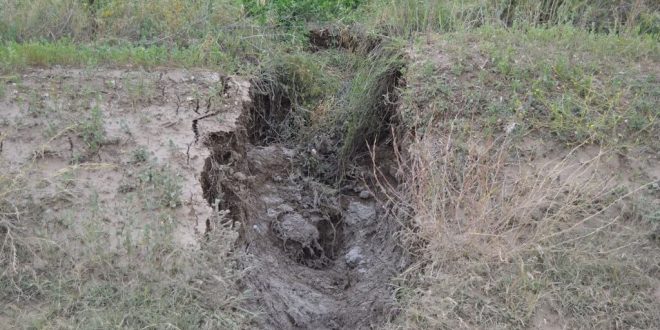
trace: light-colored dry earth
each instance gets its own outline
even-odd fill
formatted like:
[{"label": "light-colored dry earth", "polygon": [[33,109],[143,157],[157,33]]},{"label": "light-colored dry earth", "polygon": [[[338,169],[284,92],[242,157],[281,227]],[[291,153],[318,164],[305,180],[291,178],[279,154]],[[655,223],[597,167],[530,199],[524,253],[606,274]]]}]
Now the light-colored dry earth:
[{"label": "light-colored dry earth", "polygon": [[[200,171],[209,152],[197,139],[192,128],[193,119],[214,112],[219,112],[214,121],[220,126],[232,121],[231,116],[241,109],[240,81],[212,72],[177,70],[158,71],[50,69],[29,71],[20,75],[7,89],[6,95],[1,104],[3,148],[0,155],[4,171],[29,171],[30,177],[39,180],[54,180],[66,173],[73,173],[77,187],[84,195],[97,194],[100,203],[113,204],[122,190],[131,190],[142,164],[135,162],[135,152],[142,152],[156,166],[167,166],[181,181],[181,198],[183,205],[176,208],[177,238],[182,246],[199,248],[198,238],[204,231],[204,221],[211,216],[211,209],[203,198],[199,180]],[[94,106],[102,112],[104,137],[99,150],[89,153],[77,127]],[[108,214],[108,226],[119,226],[114,217]]]}]

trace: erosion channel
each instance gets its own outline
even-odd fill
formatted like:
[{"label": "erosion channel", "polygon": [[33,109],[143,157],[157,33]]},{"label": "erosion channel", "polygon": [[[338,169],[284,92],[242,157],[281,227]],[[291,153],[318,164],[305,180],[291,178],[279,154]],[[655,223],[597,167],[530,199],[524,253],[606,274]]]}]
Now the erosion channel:
[{"label": "erosion channel", "polygon": [[204,197],[223,220],[207,220],[207,231],[217,226],[234,226],[240,233],[233,252],[245,274],[239,283],[248,297],[247,308],[258,314],[256,327],[264,328],[347,329],[370,328],[376,326],[394,314],[394,292],[390,282],[406,265],[407,260],[396,239],[398,224],[383,196],[383,189],[375,189],[373,163],[353,164],[364,173],[361,180],[354,178],[343,180],[338,184],[308,174],[303,169],[309,155],[309,147],[277,142],[269,137],[267,126],[286,115],[275,111],[288,111],[286,106],[273,106],[272,102],[283,102],[261,93],[254,87],[256,83],[231,78],[227,86],[240,96],[235,108],[224,112],[206,114],[193,121],[193,127],[197,137],[210,151],[201,176]]}]

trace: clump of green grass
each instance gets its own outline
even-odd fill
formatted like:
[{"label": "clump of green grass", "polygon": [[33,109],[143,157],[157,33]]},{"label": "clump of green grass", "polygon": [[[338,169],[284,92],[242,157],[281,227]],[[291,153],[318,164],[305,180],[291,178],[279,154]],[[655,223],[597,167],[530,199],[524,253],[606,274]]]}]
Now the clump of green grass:
[{"label": "clump of green grass", "polygon": [[339,152],[340,167],[344,167],[353,161],[359,152],[365,151],[369,145],[379,142],[384,138],[390,135],[390,124],[396,121],[394,110],[397,99],[397,89],[400,85],[401,73],[404,66],[404,57],[395,44],[383,45],[371,51],[368,57],[357,64],[357,72],[351,81],[351,85],[347,95],[345,108],[340,110],[345,115],[338,120],[343,121],[342,146]]},{"label": "clump of green grass", "polygon": [[79,131],[89,153],[93,153],[97,152],[104,142],[105,136],[105,132],[103,116],[102,112],[99,106],[92,107],[88,118],[79,124]]},{"label": "clump of green grass", "polygon": [[128,44],[120,45],[88,44],[79,44],[66,41],[58,41],[56,42],[33,42],[17,43],[11,42],[0,45],[0,71],[9,72],[30,67],[46,67],[54,65],[77,66],[91,67],[98,66],[137,65],[147,68],[153,68],[159,66],[182,67],[197,67],[201,66],[217,68],[227,72],[235,72],[245,67],[252,66],[245,57],[256,56],[256,49],[246,48],[242,50],[234,50],[230,52],[214,42],[206,44],[200,44],[185,48],[158,46],[141,47]]},{"label": "clump of green grass", "polygon": [[[370,144],[383,141],[390,133],[391,124],[397,120],[394,109],[397,98],[401,74],[405,61],[398,43],[389,42],[375,47],[366,56],[344,53],[340,55],[330,50],[312,55],[288,55],[277,57],[266,65],[258,79],[253,84],[254,107],[249,131],[256,142],[299,142],[312,148],[318,143],[325,145],[324,152],[337,155],[338,161],[328,160],[336,169],[324,168],[323,172],[337,173],[339,168],[345,167],[365,152]],[[309,165],[317,161],[311,157]]]},{"label": "clump of green grass", "polygon": [[124,80],[124,90],[125,90],[129,100],[134,108],[140,104],[148,103],[155,97],[156,91],[156,87],[154,81],[144,72],[137,72],[137,73],[128,75]]},{"label": "clump of green grass", "polygon": [[143,147],[142,147],[135,149],[132,153],[132,161],[135,163],[143,163],[149,160],[149,155],[148,150]]},{"label": "clump of green grass", "polygon": [[163,207],[175,208],[181,205],[181,197],[182,193],[181,178],[166,167],[149,166],[138,175],[142,189],[146,194],[144,199],[150,209],[157,209]]},{"label": "clump of green grass", "polygon": [[279,55],[265,65],[263,70],[253,84],[252,96],[255,103],[252,113],[250,132],[252,139],[263,142],[272,141],[289,141],[297,139],[300,135],[301,131],[309,122],[312,110],[325,96],[331,95],[338,90],[339,84],[337,78],[327,73],[323,63],[318,63],[314,58],[300,54],[292,55]]}]

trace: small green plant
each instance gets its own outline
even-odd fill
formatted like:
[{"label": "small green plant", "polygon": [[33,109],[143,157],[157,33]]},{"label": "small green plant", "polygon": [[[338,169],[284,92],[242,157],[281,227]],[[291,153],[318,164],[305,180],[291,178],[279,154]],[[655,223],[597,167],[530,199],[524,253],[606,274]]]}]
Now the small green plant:
[{"label": "small green plant", "polygon": [[358,152],[366,150],[367,146],[378,141],[389,134],[389,125],[394,115],[393,111],[397,96],[397,89],[403,67],[402,54],[393,45],[389,45],[372,52],[367,60],[360,64],[355,77],[351,83],[351,87],[348,93],[346,107],[343,111],[344,117],[339,120],[343,122],[343,144],[340,151],[340,159],[341,167],[345,166]]},{"label": "small green plant", "polygon": [[93,106],[87,119],[79,124],[79,128],[80,134],[89,152],[92,153],[96,152],[101,146],[105,138],[105,131],[102,110],[97,106]]},{"label": "small green plant", "polygon": [[139,177],[147,208],[152,209],[163,207],[175,208],[181,205],[182,186],[181,183],[182,180],[180,176],[174,173],[167,166],[159,167],[151,165],[141,172],[138,177]]},{"label": "small green plant", "polygon": [[29,96],[29,98],[27,102],[27,112],[33,117],[38,117],[45,114],[46,112],[44,103],[36,92],[31,92]]},{"label": "small green plant", "polygon": [[123,133],[129,136],[132,136],[132,133],[130,127],[126,121],[127,120],[121,119],[120,122],[120,128]]},{"label": "small green plant", "polygon": [[141,147],[135,149],[132,154],[132,161],[135,163],[142,163],[147,161],[149,157],[149,153],[148,152],[145,148]]},{"label": "small green plant", "polygon": [[255,84],[255,108],[264,112],[255,114],[259,119],[253,122],[249,133],[258,140],[283,140],[299,138],[302,129],[310,118],[311,108],[317,104],[327,95],[331,95],[339,89],[339,83],[336,78],[326,73],[323,66],[316,62],[312,57],[300,54],[276,56],[266,64]]},{"label": "small green plant", "polygon": [[132,75],[125,79],[125,89],[130,101],[134,107],[138,104],[144,103],[148,103],[155,95],[155,84],[146,75],[146,73],[140,72],[134,76]]}]

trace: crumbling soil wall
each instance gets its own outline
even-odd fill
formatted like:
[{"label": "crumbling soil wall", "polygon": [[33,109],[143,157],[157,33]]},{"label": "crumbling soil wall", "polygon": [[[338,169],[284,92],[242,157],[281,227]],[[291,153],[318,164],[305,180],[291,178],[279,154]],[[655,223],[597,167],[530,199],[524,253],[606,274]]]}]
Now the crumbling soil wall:
[{"label": "crumbling soil wall", "polygon": [[[235,251],[246,274],[239,282],[248,297],[246,308],[259,313],[256,326],[261,328],[352,329],[375,327],[393,314],[394,302],[390,279],[406,267],[406,259],[395,238],[397,223],[370,188],[357,182],[344,182],[341,187],[333,187],[305,174],[301,165],[306,154],[297,148],[274,143],[263,133],[268,131],[266,122],[254,122],[263,116],[254,116],[254,110],[262,113],[276,109],[286,112],[286,107],[258,108],[270,105],[262,100],[257,102],[250,98],[250,87],[245,84],[234,84],[246,96],[234,111],[231,122],[220,125],[213,115],[196,120],[195,125],[201,141],[211,151],[200,178],[205,198],[214,209],[223,214],[226,220],[214,223],[207,222],[207,231],[216,226],[233,224],[241,232]],[[248,132],[257,127],[261,132]],[[278,118],[276,113],[269,118]]]}]

